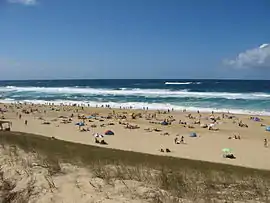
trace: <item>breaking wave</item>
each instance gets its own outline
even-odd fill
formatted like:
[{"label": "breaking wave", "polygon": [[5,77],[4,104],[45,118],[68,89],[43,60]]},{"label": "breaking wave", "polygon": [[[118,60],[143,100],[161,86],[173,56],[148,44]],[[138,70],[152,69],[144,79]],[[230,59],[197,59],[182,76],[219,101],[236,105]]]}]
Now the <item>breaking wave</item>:
[{"label": "breaking wave", "polygon": [[32,93],[41,93],[59,96],[63,95],[62,96],[75,94],[83,96],[99,96],[97,95],[106,96],[130,96],[139,97],[139,96],[152,98],[156,97],[167,98],[200,98],[205,99],[210,98],[218,98],[232,100],[238,99],[247,100],[270,100],[270,94],[258,92],[250,93],[241,93],[219,92],[194,92],[187,89],[180,90],[158,89],[152,89],[130,88],[111,89],[93,88],[87,88],[65,87],[23,87],[7,86],[5,87],[0,87],[0,93],[7,95],[5,96],[11,95],[15,98],[18,93],[18,97],[22,94],[26,95],[31,96]]},{"label": "breaking wave", "polygon": [[196,84],[201,84],[201,82],[165,82],[165,85],[183,85]]}]

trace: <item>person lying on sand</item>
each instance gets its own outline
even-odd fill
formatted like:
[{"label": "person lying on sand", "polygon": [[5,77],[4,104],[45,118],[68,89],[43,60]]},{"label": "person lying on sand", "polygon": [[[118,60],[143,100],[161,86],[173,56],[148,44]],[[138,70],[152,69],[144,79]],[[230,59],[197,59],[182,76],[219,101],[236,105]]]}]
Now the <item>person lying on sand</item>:
[{"label": "person lying on sand", "polygon": [[167,132],[163,133],[160,134],[166,136],[167,136],[171,135]]},{"label": "person lying on sand", "polygon": [[162,130],[156,128],[152,129],[156,132],[161,132]]},{"label": "person lying on sand", "polygon": [[240,135],[236,136],[238,135],[234,135],[233,137],[229,136],[231,137],[228,137],[228,139],[236,139],[240,140],[241,139]]},{"label": "person lying on sand", "polygon": [[103,145],[108,145],[107,141],[106,143],[105,140],[101,140],[100,144]]},{"label": "person lying on sand", "polygon": [[193,124],[200,124],[201,123],[200,120],[196,120],[198,121],[194,121]]},{"label": "person lying on sand", "polygon": [[243,123],[241,119],[240,122],[237,124],[241,127],[245,127],[248,128],[248,125]]},{"label": "person lying on sand", "polygon": [[84,128],[80,129],[80,132],[84,132],[88,131]]},{"label": "person lying on sand", "polygon": [[167,152],[167,153],[171,152],[171,150],[167,148],[165,150],[161,148],[160,151],[161,152]]},{"label": "person lying on sand", "polygon": [[138,129],[141,128],[137,125],[134,125],[128,124],[125,126],[125,128],[130,129]]},{"label": "person lying on sand", "polygon": [[226,154],[222,156],[225,158],[231,159],[235,159],[237,158],[233,155],[235,154],[230,153],[232,154]]},{"label": "person lying on sand", "polygon": [[179,124],[186,125],[187,125],[187,122],[183,121],[181,121],[180,119]]}]

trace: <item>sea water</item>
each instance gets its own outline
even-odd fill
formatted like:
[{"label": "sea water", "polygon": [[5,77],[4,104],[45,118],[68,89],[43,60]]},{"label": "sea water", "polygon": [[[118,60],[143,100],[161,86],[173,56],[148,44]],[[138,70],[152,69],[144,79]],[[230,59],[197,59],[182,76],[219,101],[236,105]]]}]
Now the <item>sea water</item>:
[{"label": "sea water", "polygon": [[0,81],[0,102],[26,102],[39,103],[72,104],[83,104],[93,106],[109,105],[116,108],[123,107],[130,107],[140,109],[148,107],[150,109],[173,109],[177,110],[208,111],[219,111],[237,113],[270,115],[270,81],[240,80],[37,80],[33,81]]}]

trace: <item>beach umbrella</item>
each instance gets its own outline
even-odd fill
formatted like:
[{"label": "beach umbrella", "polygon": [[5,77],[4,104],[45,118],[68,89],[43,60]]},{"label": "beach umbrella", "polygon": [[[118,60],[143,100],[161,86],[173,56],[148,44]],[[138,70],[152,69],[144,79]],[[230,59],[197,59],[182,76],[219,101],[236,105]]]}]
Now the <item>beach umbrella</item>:
[{"label": "beach umbrella", "polygon": [[107,130],[105,133],[105,135],[114,135],[114,132],[110,130]]},{"label": "beach umbrella", "polygon": [[74,125],[80,126],[84,126],[85,124],[83,122],[79,122]]},{"label": "beach umbrella", "polygon": [[191,132],[193,133],[190,133],[190,137],[197,137],[197,134],[195,132]]},{"label": "beach umbrella", "polygon": [[160,125],[168,125],[168,122],[164,121],[160,123],[162,124]]},{"label": "beach umbrella", "polygon": [[256,121],[260,121],[261,119],[257,117],[254,117],[253,120]]},{"label": "beach umbrella", "polygon": [[91,116],[86,117],[89,119],[93,119],[95,117]]},{"label": "beach umbrella", "polygon": [[229,148],[224,148],[221,150],[225,153],[231,153],[233,151]]}]

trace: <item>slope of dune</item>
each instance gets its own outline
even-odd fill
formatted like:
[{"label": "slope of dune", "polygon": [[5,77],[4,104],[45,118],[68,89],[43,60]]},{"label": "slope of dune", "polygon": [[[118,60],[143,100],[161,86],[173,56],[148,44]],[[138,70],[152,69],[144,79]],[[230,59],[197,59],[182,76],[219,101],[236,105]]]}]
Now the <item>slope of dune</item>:
[{"label": "slope of dune", "polygon": [[106,203],[123,202],[137,203],[142,202],[160,203],[193,202],[269,202],[270,190],[269,171],[260,170],[227,165],[162,156],[158,156],[104,148],[57,140],[41,136],[16,132],[0,132],[0,202],[7,203],[46,202],[102,202]]}]

